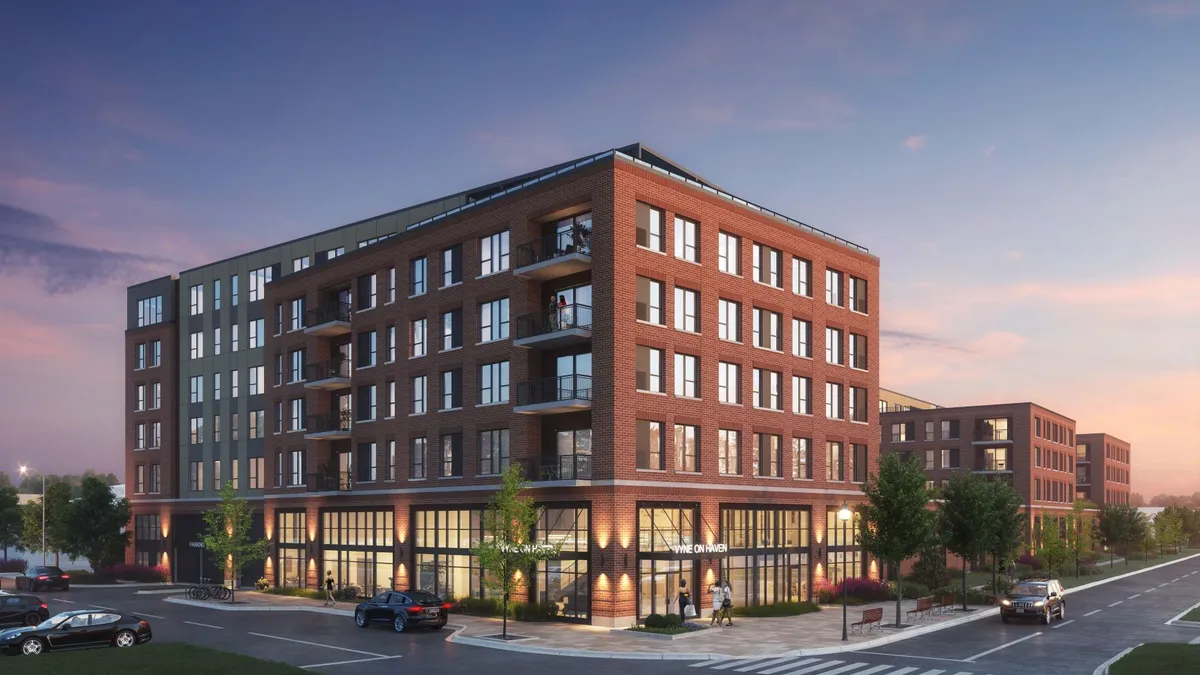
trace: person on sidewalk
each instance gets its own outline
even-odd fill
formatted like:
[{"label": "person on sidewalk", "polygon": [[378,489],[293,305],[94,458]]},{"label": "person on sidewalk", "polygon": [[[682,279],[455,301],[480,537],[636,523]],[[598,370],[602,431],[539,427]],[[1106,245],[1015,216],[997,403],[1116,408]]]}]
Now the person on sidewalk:
[{"label": "person on sidewalk", "polygon": [[327,572],[327,576],[324,582],[326,593],[326,601],[324,604],[327,606],[332,605],[336,606],[337,602],[334,596],[333,592],[335,581],[331,570]]},{"label": "person on sidewalk", "polygon": [[710,622],[710,627],[716,624],[719,620],[723,606],[723,601],[724,595],[720,580],[718,580],[710,587],[709,591],[711,594],[712,601],[711,605],[712,609],[712,614]]},{"label": "person on sidewalk", "polygon": [[718,622],[725,621],[727,626],[732,626],[732,591],[727,581],[721,581],[721,617]]},{"label": "person on sidewalk", "polygon": [[681,577],[679,584],[678,603],[679,601],[679,615],[682,621],[686,621],[688,617],[686,612],[689,605],[691,605],[690,594],[687,585],[687,580]]}]

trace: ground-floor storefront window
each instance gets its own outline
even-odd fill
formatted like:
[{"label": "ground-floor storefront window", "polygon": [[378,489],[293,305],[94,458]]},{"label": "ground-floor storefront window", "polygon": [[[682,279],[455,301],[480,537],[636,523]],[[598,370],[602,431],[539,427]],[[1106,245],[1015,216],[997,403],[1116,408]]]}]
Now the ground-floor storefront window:
[{"label": "ground-floor storefront window", "polygon": [[543,541],[560,546],[559,559],[540,562],[535,570],[534,587],[538,603],[544,607],[555,606],[557,615],[562,619],[584,621],[591,617],[591,580],[589,569],[590,509],[582,504],[547,505],[541,512],[534,535],[536,541]]},{"label": "ground-floor storefront window", "polygon": [[162,540],[160,515],[155,514],[139,515],[135,517],[134,540],[135,562],[140,565],[153,567],[160,564],[162,556]]},{"label": "ground-floor storefront window", "polygon": [[322,511],[321,516],[322,565],[319,573],[323,580],[331,570],[338,588],[355,587],[359,595],[372,596],[380,591],[392,588],[394,573],[394,513],[390,510],[372,511]]},{"label": "ground-floor storefront window", "polygon": [[678,596],[680,579],[686,580],[693,602],[699,602],[695,587],[696,569],[696,560],[639,560],[638,617],[643,618],[652,614],[679,613]]},{"label": "ground-floor storefront window", "polygon": [[479,542],[482,534],[482,509],[418,509],[414,513],[416,588],[436,595],[444,600],[453,601],[468,597],[480,598],[485,597],[480,566],[477,559],[469,553],[471,548]]},{"label": "ground-floor storefront window", "polygon": [[275,524],[277,547],[276,574],[276,585],[283,587],[305,588],[307,584],[307,575],[306,564],[307,556],[306,547],[307,535],[306,518],[307,514],[303,511],[281,511],[276,512]]},{"label": "ground-floor storefront window", "polygon": [[827,555],[827,570],[826,577],[830,583],[836,584],[847,578],[853,578],[862,576],[863,565],[861,551],[855,550],[829,551]]},{"label": "ground-floor storefront window", "polygon": [[680,613],[678,601],[681,580],[685,581],[693,603],[698,603],[700,596],[697,586],[700,557],[690,549],[699,539],[699,507],[693,504],[655,503],[638,505],[638,572],[637,599],[638,617],[643,618],[652,614]]},{"label": "ground-floor storefront window", "polygon": [[467,554],[439,553],[418,553],[416,557],[417,582],[416,588],[433,594],[445,600],[454,601],[467,597],[499,597],[500,593],[493,593],[484,588],[482,582],[482,573],[477,558]]},{"label": "ground-floor storefront window", "polygon": [[809,565],[807,553],[780,554],[747,556],[730,555],[721,565],[721,579],[729,582],[734,606],[745,606],[809,600]]},{"label": "ground-floor storefront window", "polygon": [[729,582],[734,606],[760,605],[809,600],[810,571],[808,552],[810,532],[810,512],[808,507],[770,507],[721,505],[721,539],[728,544],[729,556],[721,562],[721,579]]}]

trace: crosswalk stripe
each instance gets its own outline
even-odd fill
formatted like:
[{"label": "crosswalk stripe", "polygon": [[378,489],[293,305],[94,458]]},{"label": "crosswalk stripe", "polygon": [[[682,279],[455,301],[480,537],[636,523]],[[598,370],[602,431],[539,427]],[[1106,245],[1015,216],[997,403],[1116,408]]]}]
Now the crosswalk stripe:
[{"label": "crosswalk stripe", "polygon": [[783,671],[796,667],[816,662],[820,659],[812,658],[807,658],[784,665],[774,667],[760,671],[760,675],[774,675]]},{"label": "crosswalk stripe", "polygon": [[885,664],[872,667],[854,674],[855,675],[872,675],[875,673],[889,669],[893,667],[891,664]]},{"label": "crosswalk stripe", "polygon": [[734,672],[745,672],[773,666],[783,663],[792,661],[796,658],[791,656],[774,659],[765,663],[759,663],[736,668]]},{"label": "crosswalk stripe", "polygon": [[717,670],[722,670],[734,667],[735,666],[742,666],[763,660],[770,657],[755,657],[753,658],[745,658],[712,666],[712,669]]},{"label": "crosswalk stripe", "polygon": [[719,658],[706,661],[690,664],[690,667],[701,668],[706,668],[718,664],[722,663],[729,660],[728,658]]},{"label": "crosswalk stripe", "polygon": [[802,668],[798,670],[791,670],[787,671],[788,675],[803,675],[835,666],[844,663],[839,660],[835,660],[824,663],[818,663],[814,665]]},{"label": "crosswalk stripe", "polygon": [[887,674],[888,675],[906,675],[916,670],[916,667],[905,667]]},{"label": "crosswalk stripe", "polygon": [[920,674],[923,675],[940,675],[946,671],[939,669],[932,669]]},{"label": "crosswalk stripe", "polygon": [[972,675],[972,673],[968,671],[960,671],[954,674],[955,675]]},{"label": "crosswalk stripe", "polygon": [[833,670],[827,671],[821,675],[839,675],[866,665],[868,665],[864,662],[859,662],[857,663],[852,663]]}]

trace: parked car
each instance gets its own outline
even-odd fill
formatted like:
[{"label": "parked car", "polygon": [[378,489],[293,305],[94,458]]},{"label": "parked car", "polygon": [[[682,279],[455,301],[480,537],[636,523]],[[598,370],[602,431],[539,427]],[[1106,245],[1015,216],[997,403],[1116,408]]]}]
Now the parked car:
[{"label": "parked car", "polygon": [[1064,589],[1057,580],[1048,579],[1046,580],[1025,580],[1018,582],[1000,603],[1002,621],[1007,624],[1011,618],[1037,618],[1044,624],[1049,624],[1052,618],[1065,619],[1066,602]]},{"label": "parked car", "polygon": [[446,626],[451,605],[434,595],[423,591],[384,591],[371,599],[356,606],[354,616],[356,625],[363,629],[374,623],[391,625],[396,632],[403,632],[409,628],[426,627],[436,630]]},{"label": "parked car", "polygon": [[122,648],[148,643],[153,639],[149,622],[136,616],[107,611],[89,610],[75,610],[57,614],[36,625],[0,631],[0,649],[4,654],[35,656],[46,651],[110,646]]},{"label": "parked car", "polygon": [[16,578],[17,589],[32,592],[47,588],[69,591],[70,583],[70,576],[57,567],[51,566],[37,566],[31,568],[23,575]]},{"label": "parked car", "polygon": [[34,626],[49,618],[48,606],[38,597],[26,594],[16,594],[0,592],[0,625],[17,625]]}]

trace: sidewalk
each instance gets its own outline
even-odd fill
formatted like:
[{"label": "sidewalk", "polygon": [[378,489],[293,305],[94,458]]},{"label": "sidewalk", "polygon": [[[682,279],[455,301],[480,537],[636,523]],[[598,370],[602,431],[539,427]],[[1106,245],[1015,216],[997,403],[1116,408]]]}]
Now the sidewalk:
[{"label": "sidewalk", "polygon": [[[501,632],[501,620],[452,614],[449,623],[457,629],[447,640],[459,644],[522,652],[594,658],[703,660],[727,657],[808,656],[872,647],[996,615],[995,607],[972,607],[970,612],[957,611],[905,622],[909,627],[899,630],[892,628],[876,629],[864,635],[852,634],[847,642],[841,642],[842,618],[841,606],[823,606],[822,611],[794,617],[766,618],[735,618],[733,627],[716,627],[672,639],[622,630],[551,622],[508,622],[509,635],[525,639],[506,642],[489,638]],[[327,607],[320,601],[247,591],[238,593],[238,605],[196,601],[172,597],[165,602],[208,607],[230,611],[307,611],[351,617],[355,603],[341,601],[337,607]],[[895,621],[895,603],[891,601],[848,608],[848,622],[858,621],[864,610],[883,607],[885,624]],[[901,611],[913,610],[917,601],[905,600]],[[707,626],[707,619],[698,622]]]}]

